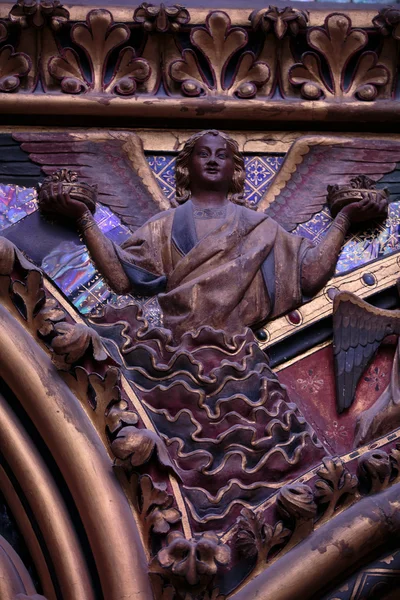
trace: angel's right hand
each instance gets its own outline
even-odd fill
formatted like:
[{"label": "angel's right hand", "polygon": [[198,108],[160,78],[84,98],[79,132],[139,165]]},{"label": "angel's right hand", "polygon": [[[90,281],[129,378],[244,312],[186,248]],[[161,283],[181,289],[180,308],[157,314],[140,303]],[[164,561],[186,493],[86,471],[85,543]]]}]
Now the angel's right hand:
[{"label": "angel's right hand", "polygon": [[40,206],[43,213],[51,215],[62,215],[75,221],[82,217],[85,212],[88,211],[88,207],[82,202],[78,200],[72,199],[68,193],[63,192],[62,183],[52,184],[49,191],[43,190],[40,194]]},{"label": "angel's right hand", "polygon": [[388,204],[387,198],[383,193],[375,196],[371,193],[366,192],[362,201],[350,204],[343,208],[341,212],[347,215],[352,223],[361,223],[375,219],[387,218]]}]

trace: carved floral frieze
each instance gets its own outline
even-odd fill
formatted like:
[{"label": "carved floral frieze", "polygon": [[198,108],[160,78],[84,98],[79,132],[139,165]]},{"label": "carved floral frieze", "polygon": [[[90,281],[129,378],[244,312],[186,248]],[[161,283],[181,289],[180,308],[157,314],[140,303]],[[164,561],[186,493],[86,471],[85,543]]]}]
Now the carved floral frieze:
[{"label": "carved floral frieze", "polygon": [[279,8],[271,6],[250,13],[247,26],[235,26],[228,11],[211,10],[202,24],[193,24],[189,10],[180,4],[171,5],[142,3],[132,14],[131,21],[117,22],[109,10],[99,8],[89,11],[84,22],[71,21],[69,11],[57,1],[49,3],[20,0],[0,24],[0,92],[38,93],[41,87],[46,93],[88,96],[160,97],[207,99],[211,97],[241,101],[252,99],[289,100],[299,98],[315,101],[334,101],[338,98],[355,102],[367,102],[391,97],[396,78],[399,11],[391,7],[382,9],[372,20],[369,28],[354,28],[350,17],[344,13],[333,13],[327,16],[323,26],[311,26],[308,12],[291,7]]}]

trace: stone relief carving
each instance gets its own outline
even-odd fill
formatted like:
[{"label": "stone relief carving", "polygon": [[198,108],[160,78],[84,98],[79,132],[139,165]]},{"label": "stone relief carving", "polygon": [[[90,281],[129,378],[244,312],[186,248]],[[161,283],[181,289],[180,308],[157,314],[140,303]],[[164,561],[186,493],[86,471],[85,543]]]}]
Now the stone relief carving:
[{"label": "stone relief carving", "polygon": [[[155,186],[137,136],[115,138],[106,145],[60,133],[50,139],[41,133],[15,135],[48,176],[38,193],[44,237],[62,223],[76,226],[110,285],[123,294],[136,286],[159,295],[164,314],[164,328],[150,326],[132,299],[122,306],[110,305],[87,324],[74,323],[57,301],[46,295],[42,275],[6,238],[2,238],[2,302],[51,355],[60,375],[80,402],[114,464],[114,471],[139,517],[141,531],[150,556],[149,568],[157,596],[175,598],[221,598],[251,577],[276,564],[322,527],[327,527],[365,494],[379,493],[396,483],[396,449],[389,455],[382,450],[360,455],[360,489],[355,473],[347,468],[341,458],[330,456],[307,417],[299,409],[271,369],[249,325],[257,330],[262,321],[296,307],[304,300],[295,290],[317,291],[329,278],[348,227],[385,214],[389,197],[385,189],[375,189],[367,176],[372,160],[383,177],[399,153],[397,143],[389,142],[307,138],[296,143],[272,191],[265,195],[257,212],[246,207],[243,195],[243,163],[234,140],[212,129],[189,138],[178,161],[178,206],[170,207]],[[90,174],[95,164],[99,201],[114,209],[134,232],[121,249],[104,238],[92,217],[97,197]],[[321,246],[314,246],[290,233],[325,203],[328,184],[331,209],[336,219]],[[314,181],[313,202],[307,205],[310,181],[295,174],[296,164],[307,165],[324,169],[325,181]],[[257,304],[235,299],[235,289],[254,262],[253,270],[243,287],[253,286]],[[243,558],[248,574],[239,571],[230,584],[227,573]],[[55,174],[52,156],[56,148],[62,149],[62,170]],[[338,180],[334,160],[347,161],[346,174]],[[194,283],[206,292],[199,305],[193,293]],[[290,254],[291,275],[278,269]],[[286,186],[296,176],[296,199]],[[225,278],[224,270],[228,264],[238,275]],[[184,504],[177,501],[176,485],[180,486]],[[257,227],[274,227],[258,237]],[[275,224],[269,215],[278,218],[287,231]],[[217,246],[227,254],[215,260]],[[207,306],[208,297],[213,297],[214,314]],[[309,469],[307,483],[298,479]],[[129,186],[134,201],[123,194]],[[118,170],[116,156],[126,167]],[[20,240],[27,253],[29,241]],[[187,307],[180,314],[173,306]],[[264,509],[270,501],[274,512]],[[75,173],[67,171],[74,163]]]}]

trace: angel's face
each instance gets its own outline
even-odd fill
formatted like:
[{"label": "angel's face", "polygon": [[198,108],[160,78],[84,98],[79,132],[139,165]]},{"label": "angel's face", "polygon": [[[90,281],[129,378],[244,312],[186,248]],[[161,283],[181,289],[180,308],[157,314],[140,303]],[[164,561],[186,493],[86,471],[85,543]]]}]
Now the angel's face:
[{"label": "angel's face", "polygon": [[212,190],[228,191],[234,174],[234,162],[233,155],[226,141],[221,136],[217,135],[207,134],[200,138],[196,143],[190,156],[188,166],[191,187],[206,188]]}]

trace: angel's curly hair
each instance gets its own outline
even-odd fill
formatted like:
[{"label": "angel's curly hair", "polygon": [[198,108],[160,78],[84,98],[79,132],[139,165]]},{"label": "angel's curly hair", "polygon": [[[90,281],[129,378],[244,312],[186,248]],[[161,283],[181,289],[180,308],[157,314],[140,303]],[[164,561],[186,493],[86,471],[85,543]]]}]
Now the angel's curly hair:
[{"label": "angel's curly hair", "polygon": [[226,141],[228,146],[232,153],[234,164],[234,172],[228,192],[228,197],[233,203],[240,204],[246,204],[244,196],[245,169],[243,156],[240,154],[237,142],[232,138],[226,134],[215,130],[205,130],[192,135],[185,143],[183,148],[177,157],[176,164],[176,199],[179,204],[182,204],[188,200],[191,194],[189,172],[188,165],[191,154],[197,141],[206,135],[220,136]]}]

